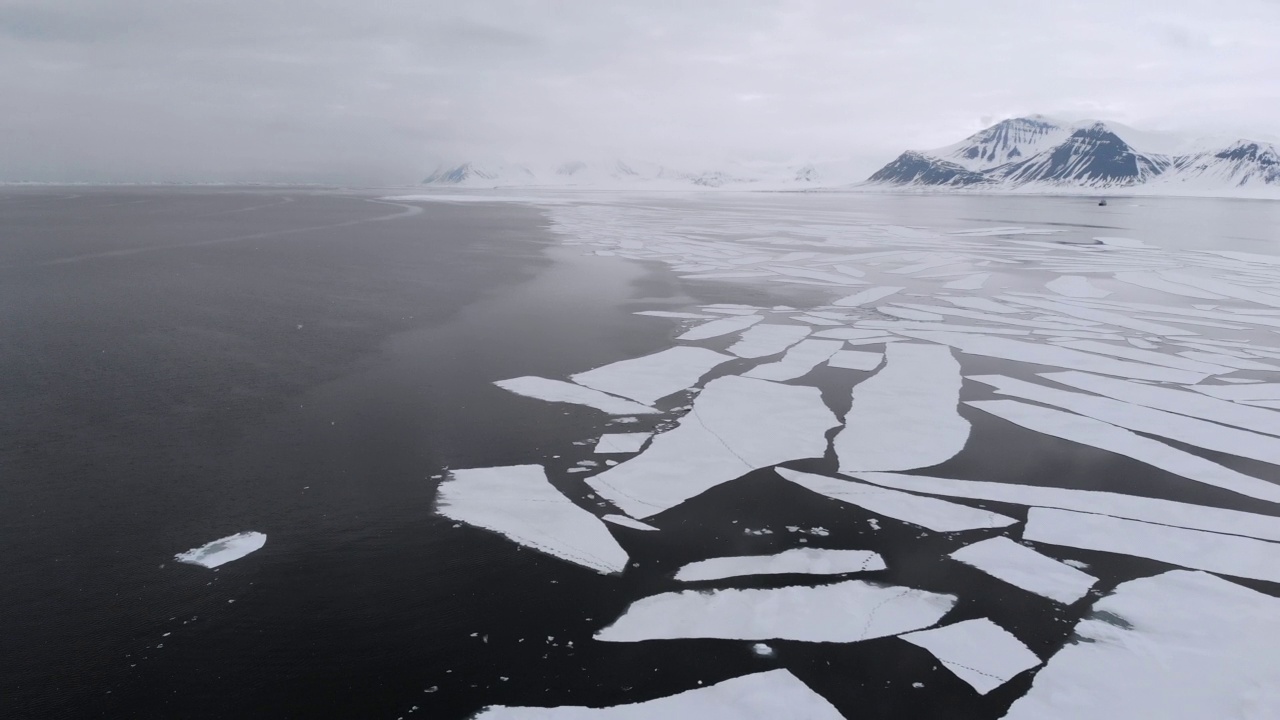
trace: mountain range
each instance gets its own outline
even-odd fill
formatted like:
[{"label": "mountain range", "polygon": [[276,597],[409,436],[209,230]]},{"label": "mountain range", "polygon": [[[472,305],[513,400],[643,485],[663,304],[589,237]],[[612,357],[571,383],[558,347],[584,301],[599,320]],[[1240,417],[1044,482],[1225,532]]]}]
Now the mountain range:
[{"label": "mountain range", "polygon": [[466,187],[552,187],[575,188],[648,187],[656,189],[760,187],[776,188],[787,187],[826,186],[851,182],[854,178],[846,168],[831,164],[797,163],[793,164],[751,163],[728,163],[709,169],[688,170],[656,163],[614,160],[591,162],[576,160],[556,164],[542,165],[530,163],[485,162],[472,161],[441,165],[422,181],[426,185]]}]

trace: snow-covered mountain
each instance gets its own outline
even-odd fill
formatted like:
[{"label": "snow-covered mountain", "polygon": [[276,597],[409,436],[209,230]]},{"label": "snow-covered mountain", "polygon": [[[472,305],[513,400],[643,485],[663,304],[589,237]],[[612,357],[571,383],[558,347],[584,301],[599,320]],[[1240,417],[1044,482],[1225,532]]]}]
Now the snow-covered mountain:
[{"label": "snow-covered mountain", "polygon": [[523,187],[604,188],[622,188],[641,187],[657,189],[705,188],[758,189],[821,187],[852,183],[859,177],[851,167],[840,163],[728,163],[708,169],[682,169],[656,163],[615,160],[593,162],[573,161],[547,164],[484,163],[475,161],[443,164],[423,180],[424,185],[471,188]]},{"label": "snow-covered mountain", "polygon": [[907,151],[872,175],[864,184],[871,186],[962,188],[988,191],[1137,189],[1193,194],[1245,194],[1280,195],[1280,154],[1272,144],[1253,140],[1188,139],[1138,131],[1116,123],[1095,121],[1063,122],[1037,115],[1002,121],[954,145],[930,151]]}]

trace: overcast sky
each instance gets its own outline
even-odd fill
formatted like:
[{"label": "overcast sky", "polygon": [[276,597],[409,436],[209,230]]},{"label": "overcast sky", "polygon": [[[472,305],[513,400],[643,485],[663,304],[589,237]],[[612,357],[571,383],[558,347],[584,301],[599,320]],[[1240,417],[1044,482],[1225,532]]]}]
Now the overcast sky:
[{"label": "overcast sky", "polygon": [[875,0],[668,0],[449,0],[0,0],[0,180],[415,182],[442,160],[472,158],[546,161],[617,156],[696,167],[726,159],[775,161],[849,159],[871,171],[904,149],[943,146],[1001,118],[1030,113],[1118,120],[1140,128],[1273,135],[1280,129],[1280,1]]}]

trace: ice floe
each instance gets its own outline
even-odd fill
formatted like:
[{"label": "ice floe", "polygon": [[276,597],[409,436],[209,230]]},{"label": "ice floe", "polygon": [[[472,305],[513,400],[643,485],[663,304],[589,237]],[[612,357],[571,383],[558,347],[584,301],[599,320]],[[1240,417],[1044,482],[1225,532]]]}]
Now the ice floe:
[{"label": "ice floe", "polygon": [[1018,674],[1040,664],[1040,659],[1008,631],[986,618],[979,618],[960,622],[938,628],[900,635],[901,639],[927,650],[955,675],[984,695],[1007,682]]},{"label": "ice floe", "polygon": [[774,639],[841,643],[854,642],[926,628],[938,622],[955,604],[956,596],[897,586],[885,586],[855,579],[831,584],[760,589],[726,589],[704,592],[690,590],[653,595],[634,602],[616,622],[598,632],[595,639],[608,642],[632,642],[658,639],[709,638],[752,640]]},{"label": "ice floe", "polygon": [[827,447],[825,432],[838,424],[816,388],[785,385],[763,380],[731,376],[710,381],[676,428],[656,436],[643,453],[587,480],[589,486],[633,517],[647,517],[674,506],[717,485],[727,482],[751,471],[790,460],[823,456]]},{"label": "ice floe", "polygon": [[877,514],[938,532],[953,532],[967,530],[1003,527],[1016,523],[1015,519],[990,511],[968,507],[964,505],[898,491],[849,479],[840,479],[776,467],[776,472],[784,478],[811,491],[870,511]]},{"label": "ice floe", "polygon": [[991,277],[991,273],[978,273],[947,283],[943,286],[948,289],[959,290],[977,290],[982,288],[986,282]]},{"label": "ice floe", "polygon": [[1071,275],[1063,275],[1047,283],[1045,287],[1056,293],[1064,296],[1078,298],[1101,298],[1109,296],[1111,292],[1095,287],[1085,276]]},{"label": "ice floe", "polygon": [[628,556],[598,517],[574,504],[550,484],[541,465],[527,465],[451,470],[452,478],[440,484],[436,511],[445,517],[498,533],[518,543],[602,573],[620,572],[626,567]]},{"label": "ice floe", "polygon": [[795,345],[777,362],[760,365],[745,373],[744,377],[778,381],[791,380],[805,375],[818,365],[826,361],[845,344],[839,340],[805,339]]},{"label": "ice floe", "polygon": [[620,361],[571,376],[573,381],[586,387],[637,401],[648,406],[662,398],[696,384],[704,374],[733,357],[699,347],[677,346],[646,356]]},{"label": "ice floe", "polygon": [[842,472],[902,470],[932,466],[948,460],[962,450],[969,436],[970,424],[957,413],[961,377],[959,365],[945,346],[905,343],[886,346],[886,363],[876,374],[853,387],[852,405],[846,417],[846,425],[835,438],[834,446]]},{"label": "ice floe", "polygon": [[678,340],[694,341],[707,339],[741,331],[763,320],[763,316],[755,315],[746,315],[722,318],[698,325],[679,336]]},{"label": "ice floe", "polygon": [[175,555],[175,560],[184,563],[198,565],[208,568],[215,568],[243,557],[262,548],[266,541],[266,534],[254,531],[248,531],[239,533],[216,540],[199,547]]},{"label": "ice floe", "polygon": [[808,326],[771,324],[761,323],[747,329],[742,335],[740,340],[728,348],[728,352],[743,358],[758,358],[780,353],[806,337],[812,331]]},{"label": "ice floe", "polygon": [[569,382],[531,376],[526,376],[507,380],[495,381],[495,385],[516,394],[540,400],[588,406],[612,415],[654,414],[660,411],[651,407]]},{"label": "ice floe", "polygon": [[860,292],[834,301],[833,305],[844,307],[856,307],[877,301],[903,290],[905,288],[899,287],[875,287]]},{"label": "ice floe", "polygon": [[601,519],[614,524],[638,530],[649,531],[658,531],[658,528],[634,519],[624,515],[616,514],[605,514]]},{"label": "ice floe", "polygon": [[883,353],[863,351],[841,350],[834,353],[828,360],[828,365],[835,368],[850,369],[862,371],[873,371],[880,365],[884,357]]},{"label": "ice floe", "polygon": [[1017,587],[1065,604],[1070,604],[1083,597],[1096,582],[1096,578],[1040,553],[1006,537],[995,537],[972,544],[951,553],[951,557]]},{"label": "ice floe", "polygon": [[752,575],[789,574],[833,575],[885,569],[886,565],[881,557],[875,552],[863,550],[843,550],[808,548],[796,548],[772,555],[721,557],[694,562],[684,566],[677,571],[675,579],[681,581],[700,581]]},{"label": "ice floe", "polygon": [[597,442],[594,452],[598,454],[625,453],[635,453],[640,451],[646,441],[651,437],[652,433],[614,433],[602,435]]}]

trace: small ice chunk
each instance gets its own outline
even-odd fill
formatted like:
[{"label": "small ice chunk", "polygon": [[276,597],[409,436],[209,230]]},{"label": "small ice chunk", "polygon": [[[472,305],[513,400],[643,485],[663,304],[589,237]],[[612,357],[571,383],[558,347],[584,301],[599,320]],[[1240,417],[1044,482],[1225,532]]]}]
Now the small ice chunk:
[{"label": "small ice chunk", "polygon": [[789,380],[804,376],[819,364],[825,362],[844,345],[844,341],[836,340],[807,339],[801,341],[793,347],[777,362],[760,365],[745,373],[744,377],[778,381]]},{"label": "small ice chunk", "polygon": [[740,340],[728,348],[728,352],[742,358],[758,358],[780,353],[806,337],[810,332],[809,326],[769,324],[762,323],[747,329],[742,335]]},{"label": "small ice chunk", "polygon": [[752,652],[760,657],[772,657],[776,654],[772,647],[764,643],[756,643],[752,645]]},{"label": "small ice chunk", "polygon": [[951,553],[950,557],[1015,586],[1064,604],[1070,604],[1085,596],[1097,579],[1006,537],[996,537],[969,545]]},{"label": "small ice chunk", "polygon": [[550,402],[568,403],[588,406],[612,415],[654,414],[660,412],[653,408],[572,383],[533,376],[526,376],[506,380],[496,381],[495,385],[517,394]]},{"label": "small ice chunk", "polygon": [[651,437],[652,433],[643,432],[639,433],[614,433],[602,435],[596,445],[594,452],[598,454],[625,453],[635,453],[640,451],[646,441]]},{"label": "small ice chunk", "polygon": [[864,550],[838,550],[807,548],[798,548],[784,551],[775,555],[722,557],[699,561],[686,565],[676,572],[675,579],[682,581],[699,581],[751,575],[790,574],[832,575],[885,569],[886,565],[877,553]]},{"label": "small ice chunk", "polygon": [[745,315],[722,318],[701,324],[687,331],[678,337],[679,340],[692,341],[708,339],[744,330],[764,319],[758,315]]},{"label": "small ice chunk", "polygon": [[700,347],[677,346],[654,354],[617,362],[574,375],[570,379],[581,385],[649,405],[662,398],[696,384],[709,371],[732,357]]},{"label": "small ice chunk", "polygon": [[175,560],[184,563],[198,565],[208,568],[215,568],[229,562],[234,561],[262,548],[266,541],[266,535],[260,532],[248,531],[228,536],[176,555]]},{"label": "small ice chunk", "polygon": [[659,529],[653,526],[634,519],[624,515],[616,514],[606,514],[601,518],[608,522],[633,529],[647,531],[658,531]]},{"label": "small ice chunk", "polygon": [[1018,674],[1040,664],[1041,660],[1013,635],[989,619],[981,618],[968,620],[938,628],[901,635],[901,639],[927,650],[958,677],[984,695],[1007,682]]}]

